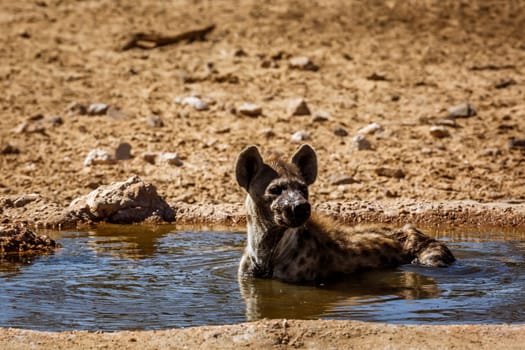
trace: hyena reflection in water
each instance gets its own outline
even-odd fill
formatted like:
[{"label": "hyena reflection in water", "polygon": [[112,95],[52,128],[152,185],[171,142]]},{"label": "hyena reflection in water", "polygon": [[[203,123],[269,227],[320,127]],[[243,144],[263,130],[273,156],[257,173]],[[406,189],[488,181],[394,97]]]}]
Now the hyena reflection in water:
[{"label": "hyena reflection in water", "polygon": [[241,152],[236,163],[236,177],[238,182],[248,193],[246,200],[247,220],[247,244],[239,268],[239,274],[241,278],[249,276],[276,279],[286,282],[296,283],[319,282],[332,280],[364,270],[393,267],[408,263],[444,267],[455,261],[454,256],[444,244],[428,236],[411,226],[406,226],[398,230],[378,229],[357,230],[342,225],[331,219],[311,214],[311,206],[308,200],[308,186],[314,182],[317,176],[317,156],[311,145],[302,145],[288,162],[275,155],[263,160],[256,146],[250,146]]}]

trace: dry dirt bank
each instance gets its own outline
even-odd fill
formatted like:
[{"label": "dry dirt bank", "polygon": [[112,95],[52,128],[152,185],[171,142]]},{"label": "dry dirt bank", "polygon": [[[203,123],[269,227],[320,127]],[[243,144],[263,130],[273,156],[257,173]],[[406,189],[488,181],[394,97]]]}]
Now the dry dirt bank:
[{"label": "dry dirt bank", "polygon": [[70,332],[52,333],[10,329],[3,329],[0,333],[0,347],[6,350],[39,349],[182,349],[237,349],[241,348],[256,349],[434,349],[522,349],[525,342],[525,326],[477,325],[428,326],[392,325],[346,321],[262,320],[257,322],[222,326],[210,326],[194,328],[139,332],[130,331],[114,333],[92,333],[77,331]]}]

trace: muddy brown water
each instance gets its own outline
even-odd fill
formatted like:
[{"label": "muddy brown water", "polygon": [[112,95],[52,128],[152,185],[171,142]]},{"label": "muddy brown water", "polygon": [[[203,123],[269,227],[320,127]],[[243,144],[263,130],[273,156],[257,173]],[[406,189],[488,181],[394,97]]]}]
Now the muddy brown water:
[{"label": "muddy brown water", "polygon": [[178,230],[172,227],[105,226],[89,232],[64,232],[51,234],[65,247],[53,254],[22,263],[0,262],[0,326],[52,331],[77,329],[106,331],[160,329],[205,325],[228,324],[264,318],[343,319],[415,324],[497,323],[525,323],[525,238],[524,234],[475,231],[444,234],[439,230],[434,233],[449,244],[459,261],[448,268],[428,268],[408,264],[395,269],[362,273],[337,283],[301,286],[266,280],[247,280],[239,282],[235,273],[245,239],[244,232]]}]

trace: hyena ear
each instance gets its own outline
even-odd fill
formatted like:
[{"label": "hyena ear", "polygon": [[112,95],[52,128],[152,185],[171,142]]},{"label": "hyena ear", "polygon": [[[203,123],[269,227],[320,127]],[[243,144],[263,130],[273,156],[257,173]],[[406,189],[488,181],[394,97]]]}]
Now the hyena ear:
[{"label": "hyena ear", "polygon": [[261,156],[256,146],[249,146],[242,151],[238,157],[236,163],[236,178],[239,185],[248,191],[250,183],[259,170],[261,170],[264,164]]},{"label": "hyena ear", "polygon": [[292,157],[292,163],[297,166],[307,185],[309,185],[315,182],[317,175],[317,158],[315,150],[308,144],[305,144],[300,147]]}]

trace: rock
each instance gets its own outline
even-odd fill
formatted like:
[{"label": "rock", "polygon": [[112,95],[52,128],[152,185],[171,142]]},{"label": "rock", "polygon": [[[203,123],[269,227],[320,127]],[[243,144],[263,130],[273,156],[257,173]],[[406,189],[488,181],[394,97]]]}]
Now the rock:
[{"label": "rock", "polygon": [[190,97],[181,98],[177,98],[176,97],[175,102],[179,104],[192,106],[195,110],[201,111],[208,110],[209,108],[209,104],[205,101],[198,97],[194,96],[188,96]]},{"label": "rock", "polygon": [[66,111],[71,115],[83,115],[87,114],[87,109],[86,105],[82,104],[78,102],[73,102],[66,107]]},{"label": "rock", "polygon": [[332,175],[329,179],[329,183],[332,185],[345,185],[357,183],[359,182],[352,177],[347,175]]},{"label": "rock", "polygon": [[6,143],[8,144],[4,144],[1,148],[0,146],[0,155],[6,155],[15,154],[19,154],[20,152],[20,151],[17,147],[10,145],[12,144]]},{"label": "rock", "polygon": [[160,127],[164,127],[164,123],[162,119],[159,117],[153,116],[149,116],[151,117],[146,117],[146,121],[150,126],[160,128]]},{"label": "rock", "polygon": [[328,112],[322,111],[317,111],[312,118],[312,121],[315,122],[324,122],[330,119],[330,115]]},{"label": "rock", "polygon": [[497,83],[496,83],[494,87],[497,89],[501,89],[506,88],[513,85],[515,85],[518,83],[512,78],[508,78],[502,80]]},{"label": "rock", "polygon": [[102,103],[92,103],[87,109],[87,115],[94,116],[105,115],[109,108],[109,105]]},{"label": "rock", "polygon": [[141,158],[148,163],[153,164],[155,164],[156,159],[158,155],[157,153],[145,152],[143,154],[142,152]]},{"label": "rock", "polygon": [[448,129],[446,127],[442,126],[432,126],[429,131],[432,136],[436,138],[441,138],[450,137],[450,133]]},{"label": "rock", "polygon": [[344,137],[348,135],[348,132],[343,127],[339,126],[338,126],[334,128],[333,133],[337,136]]},{"label": "rock", "polygon": [[385,194],[386,197],[389,198],[395,198],[399,197],[399,195],[397,191],[393,191],[387,190]]},{"label": "rock", "polygon": [[131,159],[131,145],[128,143],[124,142],[124,143],[119,144],[115,152],[115,158],[118,160],[126,160]]},{"label": "rock", "polygon": [[112,106],[110,106],[107,111],[106,114],[113,119],[118,120],[123,120],[128,118],[128,115],[124,112],[117,108]]},{"label": "rock", "polygon": [[468,103],[463,103],[465,104],[461,104],[453,106],[448,109],[449,117],[450,118],[467,118],[477,115],[476,111],[472,105]]},{"label": "rock", "polygon": [[307,105],[306,101],[302,98],[296,98],[298,99],[293,99],[288,102],[287,109],[287,114],[291,116],[299,116],[310,115],[311,113]]},{"label": "rock", "polygon": [[435,124],[454,128],[458,128],[459,126],[454,119],[450,119],[446,118],[444,119],[439,119],[435,121]]},{"label": "rock", "polygon": [[291,136],[291,142],[292,142],[296,143],[305,141],[310,140],[310,135],[307,131],[301,130],[296,132]]},{"label": "rock", "polygon": [[262,129],[260,133],[267,138],[271,138],[276,136],[275,132],[270,128],[264,128],[266,129]]},{"label": "rock", "polygon": [[178,153],[164,152],[159,155],[159,161],[161,164],[165,164],[175,166],[182,166],[183,164],[182,159],[181,161],[177,154]]},{"label": "rock", "polygon": [[519,139],[511,138],[510,140],[509,138],[508,145],[509,149],[512,150],[516,149],[525,150],[525,139]]},{"label": "rock", "polygon": [[386,75],[375,73],[377,72],[375,72],[365,78],[368,80],[375,81],[390,81],[386,76]]},{"label": "rock", "polygon": [[89,166],[103,164],[112,164],[116,163],[116,159],[115,159],[114,155],[102,149],[93,149],[93,150],[89,152],[85,160],[84,159],[84,164],[85,166]]},{"label": "rock", "polygon": [[17,208],[23,207],[27,204],[37,200],[41,198],[42,197],[38,194],[34,193],[30,194],[27,194],[16,198],[13,202],[13,206]]},{"label": "rock", "polygon": [[23,122],[13,129],[13,132],[19,134],[25,133],[26,134],[30,134],[39,133],[45,135],[46,135],[46,130],[45,128],[41,123],[37,122],[38,123],[30,122]]},{"label": "rock", "polygon": [[262,114],[262,109],[259,105],[249,103],[245,103],[240,106],[239,105],[238,112],[242,115],[243,115],[251,117],[256,117]]},{"label": "rock", "polygon": [[231,129],[231,128],[227,126],[222,126],[224,127],[221,127],[215,130],[215,133],[218,134],[225,134],[230,133]]},{"label": "rock", "polygon": [[174,212],[170,206],[158,194],[155,186],[146,183],[137,176],[134,176],[125,181],[113,183],[109,185],[101,186],[88,194],[73,200],[67,209],[67,214],[73,215],[82,220],[99,221],[105,221],[113,223],[127,223],[140,222],[146,220],[155,222],[160,221],[171,222],[175,220]]},{"label": "rock", "polygon": [[365,135],[374,135],[375,133],[384,131],[384,128],[380,125],[376,123],[372,123],[358,130],[358,134]]},{"label": "rock", "polygon": [[352,138],[352,140],[353,144],[358,151],[367,150],[372,150],[372,146],[371,144],[364,135],[358,135]]},{"label": "rock", "polygon": [[380,167],[375,169],[375,173],[379,176],[400,179],[405,177],[405,173],[400,169],[399,168],[393,169],[395,168],[381,167]]},{"label": "rock", "polygon": [[0,256],[2,260],[17,261],[23,256],[30,256],[40,254],[49,253],[62,246],[60,244],[44,235],[38,235],[31,231],[25,228],[17,226],[0,226]]},{"label": "rock", "polygon": [[487,148],[480,151],[479,156],[484,157],[492,157],[501,156],[502,154],[501,150],[497,148]]},{"label": "rock", "polygon": [[51,117],[45,118],[44,121],[54,127],[57,127],[63,125],[64,121],[63,120],[60,116],[53,116]]},{"label": "rock", "polygon": [[299,57],[294,57],[290,59],[289,63],[289,67],[293,69],[316,71],[320,68],[319,67],[311,61],[310,58],[303,56],[297,56]]}]

